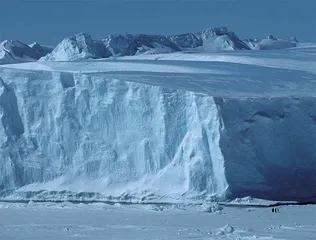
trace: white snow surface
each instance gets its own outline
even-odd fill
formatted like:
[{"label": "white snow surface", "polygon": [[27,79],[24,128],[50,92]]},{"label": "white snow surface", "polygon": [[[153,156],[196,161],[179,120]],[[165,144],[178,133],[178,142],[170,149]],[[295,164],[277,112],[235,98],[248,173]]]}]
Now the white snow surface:
[{"label": "white snow surface", "polygon": [[309,240],[314,240],[316,233],[316,205],[300,206],[281,206],[279,213],[273,213],[271,208],[238,207],[225,207],[213,212],[205,212],[203,207],[191,206],[184,208],[178,205],[167,206],[163,205],[131,206],[117,205],[110,205],[97,203],[85,205],[79,204],[62,203],[58,204],[50,203],[41,204],[30,201],[29,203],[19,204],[0,203],[0,239],[33,240],[50,239],[54,240],[83,239],[99,240],[103,239],[124,240],[149,239],[153,240],[170,239],[224,240],[296,240],[300,239]]},{"label": "white snow surface", "polygon": [[112,201],[149,201],[172,202],[202,201],[212,196],[221,199],[249,196],[274,200],[315,201],[316,177],[316,96],[315,47],[309,47],[262,53],[254,51],[219,54],[215,53],[180,53],[140,56],[76,62],[40,62],[6,65],[1,66],[0,111],[1,115],[0,134],[0,185],[2,197],[29,199],[88,199],[95,198]]}]

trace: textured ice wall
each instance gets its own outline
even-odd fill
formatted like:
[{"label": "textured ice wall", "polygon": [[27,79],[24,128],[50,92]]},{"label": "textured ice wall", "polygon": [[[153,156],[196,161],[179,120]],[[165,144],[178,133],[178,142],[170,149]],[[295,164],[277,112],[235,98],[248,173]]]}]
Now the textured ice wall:
[{"label": "textured ice wall", "polygon": [[47,183],[34,185],[32,190],[68,190],[78,192],[98,192],[115,196],[125,192],[140,193],[147,192],[162,196],[201,195],[206,194],[224,196],[227,185],[224,173],[224,160],[219,147],[220,133],[224,127],[219,116],[217,107],[212,97],[197,95],[191,92],[175,90],[95,76],[74,75],[66,73],[34,72],[21,72],[14,70],[4,70],[1,74],[3,80],[0,87],[0,109],[1,113],[0,136],[0,189],[14,189],[33,183]]},{"label": "textured ice wall", "polygon": [[166,199],[189,198],[195,196],[203,197],[214,194],[223,197],[238,197],[249,196],[278,200],[315,200],[316,178],[316,98],[234,99],[221,99],[185,91],[133,82],[120,81],[99,76],[74,75],[67,73],[33,72],[13,70],[1,70],[0,95],[0,189],[17,189],[21,187],[26,191],[51,190],[49,191],[98,192],[108,196],[122,196],[127,193],[136,196],[162,197]]},{"label": "textured ice wall", "polygon": [[226,127],[221,136],[220,145],[225,160],[226,176],[232,197],[254,196],[258,198],[280,200],[316,201],[316,98],[311,97],[299,98],[281,97],[283,98],[261,99],[216,99],[217,104],[220,106],[220,113]]}]

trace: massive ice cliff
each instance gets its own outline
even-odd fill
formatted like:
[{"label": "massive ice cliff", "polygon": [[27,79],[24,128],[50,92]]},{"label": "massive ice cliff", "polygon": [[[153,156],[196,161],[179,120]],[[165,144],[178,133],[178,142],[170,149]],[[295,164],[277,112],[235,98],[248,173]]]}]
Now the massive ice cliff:
[{"label": "massive ice cliff", "polygon": [[[194,199],[205,199],[209,196],[216,196],[223,199],[247,196],[276,200],[289,200],[310,201],[316,198],[316,99],[312,89],[315,84],[315,75],[302,70],[284,70],[250,66],[244,71],[239,64],[219,63],[195,63],[181,62],[181,67],[169,62],[165,65],[156,61],[143,63],[120,61],[105,62],[68,63],[77,70],[58,70],[56,66],[65,66],[60,63],[56,65],[45,63],[34,65],[13,65],[0,69],[0,187],[3,196],[9,193],[27,198],[31,192],[39,194],[48,193],[52,199],[58,194],[71,194],[75,197],[94,192],[107,199],[123,199],[138,198],[144,201],[158,199],[168,201]],[[264,74],[270,81],[261,80],[266,89],[260,87],[258,71],[264,80]],[[268,95],[257,96],[254,91],[267,91]],[[109,70],[103,70],[98,66],[107,66]],[[294,77],[285,81],[284,76]],[[91,71],[93,66],[100,70]],[[218,84],[211,92],[213,84]],[[214,71],[214,67],[222,71]],[[251,94],[246,97],[247,90]]]},{"label": "massive ice cliff", "polygon": [[281,200],[316,201],[316,97],[294,97],[292,98],[278,98],[254,100],[250,99],[239,100],[233,99],[224,100],[220,99],[217,102],[220,107],[220,114],[226,127],[225,131],[221,135],[221,149],[225,160],[226,170],[226,177],[230,187],[232,196],[244,195],[255,196],[259,198],[268,198],[276,200]]},{"label": "massive ice cliff", "polygon": [[[13,77],[14,81],[2,82],[1,102],[1,146],[0,185],[2,189],[15,189],[28,184],[46,182],[58,178],[63,178],[62,182],[52,190],[63,190],[107,192],[125,190],[127,184],[135,185],[129,190],[142,191],[146,190],[163,195],[168,194],[177,196],[189,192],[224,195],[227,185],[224,174],[224,161],[219,146],[219,136],[223,126],[215,103],[212,97],[200,96],[190,92],[169,89],[97,77],[89,77],[77,75],[44,73],[40,74],[24,73]],[[96,186],[91,185],[90,180],[99,182]],[[80,181],[86,182],[83,186]]]}]

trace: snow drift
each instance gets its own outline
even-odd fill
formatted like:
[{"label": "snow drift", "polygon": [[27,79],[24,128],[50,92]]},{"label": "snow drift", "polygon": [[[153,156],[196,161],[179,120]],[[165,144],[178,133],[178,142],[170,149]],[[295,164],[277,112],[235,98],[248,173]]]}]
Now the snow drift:
[{"label": "snow drift", "polygon": [[316,178],[316,118],[315,73],[305,66],[314,66],[312,60],[303,63],[299,60],[288,66],[286,60],[276,59],[277,65],[272,68],[273,62],[265,59],[260,62],[258,56],[256,61],[247,64],[239,63],[200,61],[166,61],[112,60],[92,62],[62,63],[38,63],[11,65],[0,68],[0,113],[1,117],[0,132],[0,188],[6,193],[22,194],[14,196],[30,197],[32,193],[53,198],[63,194],[81,199],[88,196],[104,198],[115,201],[131,199],[169,201],[205,200],[212,195],[222,199],[249,196],[274,200],[291,200],[308,201],[315,200]]}]

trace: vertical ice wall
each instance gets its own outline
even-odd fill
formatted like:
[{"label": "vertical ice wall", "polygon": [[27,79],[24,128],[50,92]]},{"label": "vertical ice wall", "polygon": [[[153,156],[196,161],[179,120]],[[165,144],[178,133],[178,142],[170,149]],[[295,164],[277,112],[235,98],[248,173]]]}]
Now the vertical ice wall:
[{"label": "vertical ice wall", "polygon": [[238,197],[251,196],[264,199],[275,200],[316,201],[316,97],[280,97],[282,98],[244,99],[225,99],[217,98],[216,102],[220,107],[220,112],[226,127],[221,136],[220,144],[225,160],[226,177],[230,187],[231,197]]},{"label": "vertical ice wall", "polygon": [[0,189],[16,189],[25,185],[34,184],[28,189],[39,190],[68,190],[76,192],[99,192],[108,195],[120,195],[126,192],[137,195],[145,192],[175,198],[183,195],[187,197],[213,195],[224,196],[228,186],[226,181],[223,156],[219,145],[220,135],[224,127],[218,112],[218,108],[212,97],[195,94],[191,92],[116,80],[98,76],[73,75],[65,73],[31,72],[12,70],[2,70],[1,74],[2,80],[0,102],[1,119],[0,134],[1,145],[0,150]]},{"label": "vertical ice wall", "polygon": [[187,91],[118,80],[97,75],[91,76],[36,71],[0,70],[0,189],[45,190],[84,192],[98,192],[108,196],[127,196],[171,199],[186,198],[205,198],[209,195],[236,197],[250,196],[277,200],[293,200],[308,201],[316,199],[316,99],[312,97],[298,98],[282,97],[278,98],[232,99],[215,98]]}]

